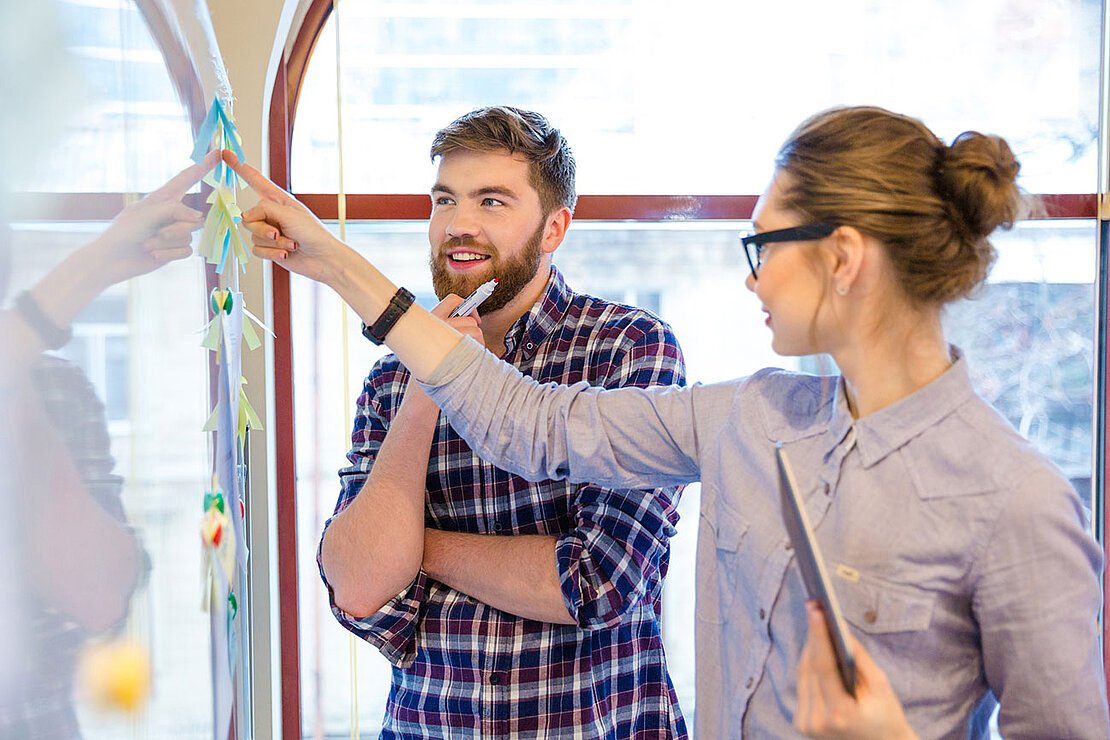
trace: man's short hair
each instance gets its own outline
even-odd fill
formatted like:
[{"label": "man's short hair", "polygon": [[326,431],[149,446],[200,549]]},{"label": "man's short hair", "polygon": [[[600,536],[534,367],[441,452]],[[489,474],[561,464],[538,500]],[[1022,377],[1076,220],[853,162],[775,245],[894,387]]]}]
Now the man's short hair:
[{"label": "man's short hair", "polygon": [[505,150],[510,154],[521,154],[528,160],[530,169],[530,183],[539,195],[541,207],[546,216],[559,207],[567,207],[573,212],[577,199],[575,185],[575,161],[569,145],[558,129],[554,128],[542,114],[508,106],[491,106],[477,109],[460,117],[437,133],[431,148],[431,160],[461,149],[484,152]]}]

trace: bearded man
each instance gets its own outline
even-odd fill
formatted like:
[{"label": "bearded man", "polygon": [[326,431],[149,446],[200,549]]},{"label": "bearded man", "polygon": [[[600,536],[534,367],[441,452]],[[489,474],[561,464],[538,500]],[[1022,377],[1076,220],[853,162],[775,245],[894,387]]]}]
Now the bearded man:
[{"label": "bearded man", "polygon": [[[530,482],[483,461],[459,437],[393,354],[373,366],[360,397],[336,512],[325,526],[317,556],[335,616],[345,628],[374,645],[395,666],[381,738],[472,737],[685,738],[686,729],[665,663],[660,626],[662,581],[667,569],[680,489],[619,490],[555,481]],[[572,220],[576,200],[574,159],[565,138],[540,114],[508,107],[491,107],[468,113],[437,133],[430,152],[437,167],[429,229],[433,283],[441,302],[435,311],[443,318],[479,285],[497,277],[497,288],[474,314],[446,320],[539,382],[585,383],[606,388],[685,383],[681,351],[669,327],[651,313],[571,291],[551,261]]]}]

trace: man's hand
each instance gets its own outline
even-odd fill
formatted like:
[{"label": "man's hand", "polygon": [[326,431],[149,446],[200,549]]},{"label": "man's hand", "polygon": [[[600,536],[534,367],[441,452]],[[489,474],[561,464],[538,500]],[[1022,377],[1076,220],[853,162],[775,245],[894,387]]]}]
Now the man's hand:
[{"label": "man's hand", "polygon": [[798,667],[798,706],[793,725],[799,732],[814,738],[844,740],[851,739],[908,740],[917,738],[906,720],[900,703],[889,684],[887,677],[858,641],[849,637],[857,669],[856,698],[849,695],[843,687],[825,617],[817,601],[808,601],[806,605],[808,622],[808,635]]},{"label": "man's hand", "polygon": [[141,200],[126,207],[106,230],[88,247],[95,255],[96,269],[102,270],[101,289],[118,282],[150,272],[169,262],[192,255],[191,234],[203,224],[203,214],[185,205],[181,199],[219,160],[219,151],[209,152],[201,163],[190,166]]},{"label": "man's hand", "polygon": [[449,317],[450,312],[463,303],[464,299],[452,293],[446,296],[430,313],[443,320],[461,333],[472,337],[480,344],[485,345],[485,340],[481,330],[481,320],[476,308],[467,315],[456,317]]},{"label": "man's hand", "polygon": [[[464,335],[470,336],[485,347],[484,338],[480,328],[481,321],[476,309],[466,316],[449,317],[450,312],[463,302],[462,298],[454,294],[449,294],[435,307],[430,311],[435,316],[443,320]],[[411,382],[406,390],[405,395],[406,402],[413,404],[414,413],[426,413],[438,416],[439,409],[424,392],[417,383]]]},{"label": "man's hand", "polygon": [[223,159],[253,189],[260,199],[257,205],[243,212],[242,223],[252,234],[253,252],[256,256],[277,261],[285,268],[314,280],[331,284],[335,269],[333,258],[341,251],[349,249],[333,236],[310,210],[251,166],[240,162],[232,152],[223,150]]}]

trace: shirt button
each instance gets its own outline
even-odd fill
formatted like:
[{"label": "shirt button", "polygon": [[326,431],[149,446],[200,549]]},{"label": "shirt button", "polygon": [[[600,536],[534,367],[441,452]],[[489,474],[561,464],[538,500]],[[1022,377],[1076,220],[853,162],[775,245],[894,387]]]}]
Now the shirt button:
[{"label": "shirt button", "polygon": [[788,542],[785,546],[785,551],[789,551],[793,550],[793,546],[792,542]]},{"label": "shirt button", "polygon": [[754,682],[753,678],[749,677],[746,682],[745,687],[747,688],[751,688]]},{"label": "shirt button", "polygon": [[766,615],[765,610],[761,608],[759,612],[759,616],[761,620],[765,619]]},{"label": "shirt button", "polygon": [[824,485],[824,491],[825,495],[829,495],[830,490],[830,486],[827,482]]},{"label": "shirt button", "polygon": [[531,351],[535,349],[535,347],[534,343],[528,342],[530,343],[526,343],[525,348],[526,350]]},{"label": "shirt button", "polygon": [[867,623],[872,624],[877,621],[877,612],[874,610],[867,610],[864,615],[864,619]]},{"label": "shirt button", "polygon": [[495,532],[500,532],[504,529],[500,521],[496,521],[493,528]]},{"label": "shirt button", "polygon": [[498,673],[492,673],[489,678],[489,682],[493,685],[497,685],[501,683],[501,675]]}]

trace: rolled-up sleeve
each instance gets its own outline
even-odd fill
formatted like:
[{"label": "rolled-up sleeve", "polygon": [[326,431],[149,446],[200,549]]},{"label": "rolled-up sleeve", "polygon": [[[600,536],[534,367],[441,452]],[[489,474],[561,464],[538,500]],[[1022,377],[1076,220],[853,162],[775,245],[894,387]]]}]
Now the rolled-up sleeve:
[{"label": "rolled-up sleeve", "polygon": [[[661,577],[668,555],[670,538],[674,535],[681,487],[653,489],[607,489],[587,483],[578,489],[572,511],[576,527],[557,539],[556,556],[564,603],[583,629],[610,628],[620,623]],[[681,351],[672,333],[660,322],[641,319],[621,327],[620,336],[603,358],[597,358],[599,375],[594,382],[607,388],[685,385],[685,371]]]},{"label": "rolled-up sleeve", "polygon": [[342,626],[378,649],[392,664],[404,668],[413,663],[417,653],[417,635],[427,583],[426,575],[422,569],[410,585],[373,614],[361,619],[352,617],[336,605],[334,593],[322,564],[322,545],[328,529],[335,517],[347,508],[362,489],[388,431],[387,418],[397,410],[384,405],[381,398],[400,398],[400,394],[383,393],[377,385],[382,375],[378,364],[368,377],[357,403],[357,412],[352,431],[352,445],[347,455],[350,465],[339,471],[341,490],[333,516],[325,523],[317,548],[317,562],[320,575],[326,589],[332,613]]},{"label": "rolled-up sleeve", "polygon": [[578,492],[575,530],[557,539],[556,550],[557,564],[564,600],[569,612],[583,629],[609,628],[617,625],[643,598],[652,584],[661,578],[677,516],[676,509],[680,489],[640,490],[613,490],[584,485]]},{"label": "rolled-up sleeve", "polygon": [[417,635],[428,581],[426,574],[422,569],[412,583],[373,614],[361,619],[349,615],[336,605],[332,591],[321,568],[321,574],[327,587],[331,612],[343,627],[375,647],[392,664],[400,668],[406,668],[416,660],[418,647]]}]

